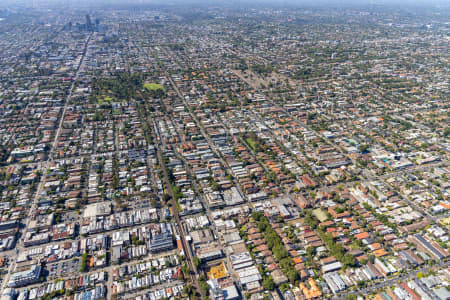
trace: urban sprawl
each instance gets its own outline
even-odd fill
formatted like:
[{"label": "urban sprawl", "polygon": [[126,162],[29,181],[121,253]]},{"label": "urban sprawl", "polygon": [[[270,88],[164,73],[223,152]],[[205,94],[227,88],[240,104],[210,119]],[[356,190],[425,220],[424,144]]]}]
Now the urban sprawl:
[{"label": "urban sprawl", "polygon": [[449,245],[450,207],[449,8],[406,11],[401,7],[389,9],[382,6],[302,8],[210,6],[180,6],[86,9],[54,7],[10,8],[0,9],[0,277],[1,299],[252,299],[305,299],[450,300]]}]

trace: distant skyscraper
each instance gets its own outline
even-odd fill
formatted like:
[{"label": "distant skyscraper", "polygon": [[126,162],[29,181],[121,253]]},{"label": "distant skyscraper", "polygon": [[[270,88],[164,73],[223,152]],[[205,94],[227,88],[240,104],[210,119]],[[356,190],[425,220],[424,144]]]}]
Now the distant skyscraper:
[{"label": "distant skyscraper", "polygon": [[88,31],[93,31],[93,23],[92,25],[91,19],[89,15],[86,15],[86,27]]},{"label": "distant skyscraper", "polygon": [[72,22],[70,22],[64,26],[63,30],[71,30],[73,25]]}]

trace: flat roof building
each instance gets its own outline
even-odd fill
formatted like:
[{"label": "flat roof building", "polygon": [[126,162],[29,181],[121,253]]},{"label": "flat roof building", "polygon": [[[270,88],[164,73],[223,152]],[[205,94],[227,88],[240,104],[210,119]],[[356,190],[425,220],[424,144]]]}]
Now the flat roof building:
[{"label": "flat roof building", "polygon": [[159,234],[154,235],[151,239],[150,244],[150,251],[153,253],[169,250],[174,248],[174,245],[171,233],[167,231],[166,231]]},{"label": "flat roof building", "polygon": [[39,279],[41,271],[41,267],[37,265],[34,265],[28,270],[20,272],[14,273],[12,274],[8,283],[8,287],[19,287],[39,282]]}]

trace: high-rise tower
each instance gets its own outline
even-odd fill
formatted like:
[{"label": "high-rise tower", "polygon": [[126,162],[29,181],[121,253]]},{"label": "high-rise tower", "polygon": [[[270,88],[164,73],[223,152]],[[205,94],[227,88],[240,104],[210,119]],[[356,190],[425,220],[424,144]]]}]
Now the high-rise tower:
[{"label": "high-rise tower", "polygon": [[93,24],[92,24],[90,16],[87,13],[86,18],[86,27],[88,31],[93,31]]}]

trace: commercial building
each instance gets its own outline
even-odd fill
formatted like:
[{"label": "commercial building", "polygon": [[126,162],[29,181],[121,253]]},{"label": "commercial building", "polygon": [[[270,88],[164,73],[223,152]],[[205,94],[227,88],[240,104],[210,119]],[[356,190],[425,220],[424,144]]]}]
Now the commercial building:
[{"label": "commercial building", "polygon": [[150,252],[155,253],[170,250],[174,248],[174,245],[171,233],[168,231],[161,232],[163,233],[153,235],[150,242]]},{"label": "commercial building", "polygon": [[41,267],[37,265],[34,265],[28,270],[20,272],[14,273],[12,274],[8,283],[8,287],[12,287],[12,288],[24,286],[35,283],[39,282],[39,279],[41,271]]}]

